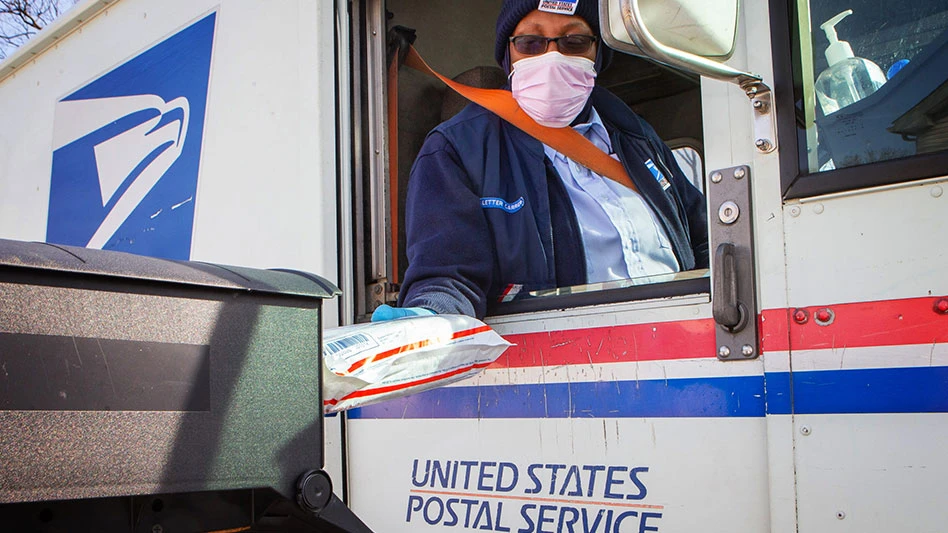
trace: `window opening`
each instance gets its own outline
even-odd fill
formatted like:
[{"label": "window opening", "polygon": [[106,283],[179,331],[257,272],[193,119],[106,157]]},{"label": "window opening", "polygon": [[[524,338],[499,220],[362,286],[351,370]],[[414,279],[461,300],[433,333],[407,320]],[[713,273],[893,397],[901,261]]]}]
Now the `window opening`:
[{"label": "window opening", "polygon": [[[689,181],[703,193],[702,131],[700,92],[700,79],[644,59],[616,53],[610,68],[600,73],[596,83],[605,86],[651,125],[673,150],[673,156],[659,165],[679,164]],[[496,17],[502,2],[497,0],[488,6],[480,5],[472,11],[469,3],[449,0],[450,6],[434,6],[426,0],[388,0],[385,5],[388,27],[399,25],[415,29],[417,33],[416,49],[439,72],[469,85],[494,86],[506,84],[506,75],[496,66],[493,56]],[[458,112],[468,103],[438,82],[408,68],[401,68],[398,75],[398,165],[399,211],[403,217],[407,208],[405,204],[411,167],[429,131]],[[662,286],[674,281],[707,279],[708,269],[700,269],[669,274],[645,276],[605,283],[596,283],[523,292],[519,299],[539,299],[613,289],[624,291],[626,300],[638,298],[629,290],[647,284]],[[398,239],[399,279],[403,280],[408,263],[405,225],[402,221]],[[708,292],[707,283],[690,284],[690,292]]]},{"label": "window opening", "polygon": [[667,143],[672,147],[672,152],[681,169],[690,182],[703,193],[705,192],[704,180],[703,161],[700,151],[696,148],[690,145],[685,145],[677,146],[673,140]]}]

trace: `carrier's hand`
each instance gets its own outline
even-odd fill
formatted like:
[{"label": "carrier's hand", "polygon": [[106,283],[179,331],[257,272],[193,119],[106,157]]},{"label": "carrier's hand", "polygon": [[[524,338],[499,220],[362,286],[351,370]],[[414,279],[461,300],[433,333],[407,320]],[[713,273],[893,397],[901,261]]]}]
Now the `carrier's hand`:
[{"label": "carrier's hand", "polygon": [[377,322],[410,316],[424,316],[437,314],[427,308],[415,307],[397,308],[384,304],[376,308],[372,315],[371,322]]}]

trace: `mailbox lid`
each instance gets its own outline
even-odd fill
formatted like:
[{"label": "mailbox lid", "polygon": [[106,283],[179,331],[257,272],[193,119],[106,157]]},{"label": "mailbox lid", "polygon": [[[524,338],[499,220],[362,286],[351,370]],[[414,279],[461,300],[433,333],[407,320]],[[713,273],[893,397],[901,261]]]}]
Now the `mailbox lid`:
[{"label": "mailbox lid", "polygon": [[189,261],[181,261],[141,256],[122,252],[108,251],[46,243],[28,242],[0,239],[0,268],[61,272],[67,274],[173,284],[207,288],[226,289],[313,298],[328,299],[342,292],[333,283],[318,275],[300,271],[281,269],[262,269]]}]

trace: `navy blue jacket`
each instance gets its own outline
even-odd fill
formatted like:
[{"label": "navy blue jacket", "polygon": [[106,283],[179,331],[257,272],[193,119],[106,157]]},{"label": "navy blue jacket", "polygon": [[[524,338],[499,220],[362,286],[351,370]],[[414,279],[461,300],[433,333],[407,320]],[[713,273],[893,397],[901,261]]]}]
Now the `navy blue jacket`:
[{"label": "navy blue jacket", "polygon": [[[466,314],[480,318],[485,315],[489,299],[495,299],[510,284],[522,284],[525,291],[586,283],[585,258],[579,226],[566,190],[539,141],[473,103],[456,116],[431,130],[410,173],[406,211],[407,253],[409,264],[400,292],[399,306],[422,306],[440,313]],[[665,229],[682,270],[708,267],[707,219],[704,196],[685,179],[670,150],[647,123],[607,90],[597,87],[589,98],[610,134],[612,146],[636,186]],[[650,158],[672,184],[665,191],[646,165]]]}]

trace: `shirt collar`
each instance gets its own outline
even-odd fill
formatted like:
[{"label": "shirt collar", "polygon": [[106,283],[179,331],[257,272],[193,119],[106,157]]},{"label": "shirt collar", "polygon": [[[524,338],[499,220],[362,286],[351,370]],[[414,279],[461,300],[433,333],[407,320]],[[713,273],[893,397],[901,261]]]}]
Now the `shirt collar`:
[{"label": "shirt collar", "polygon": [[[590,107],[589,121],[584,123],[574,125],[573,129],[607,152],[611,154],[611,142],[607,131],[595,107]],[[551,161],[555,161],[557,157],[564,159],[567,157],[553,148],[545,144],[543,145],[545,154]]]}]

